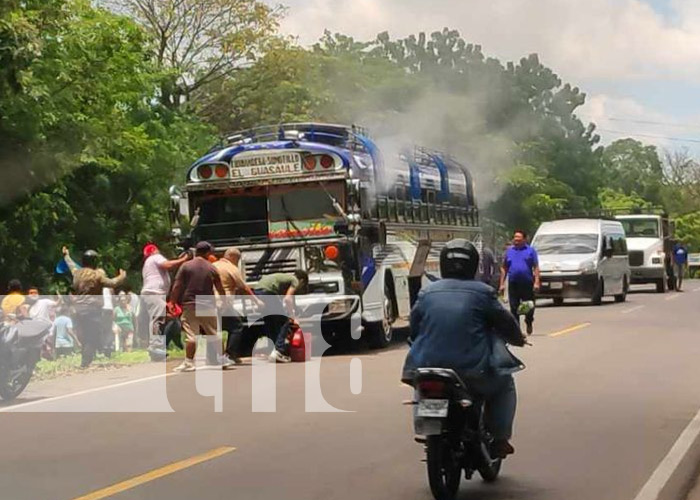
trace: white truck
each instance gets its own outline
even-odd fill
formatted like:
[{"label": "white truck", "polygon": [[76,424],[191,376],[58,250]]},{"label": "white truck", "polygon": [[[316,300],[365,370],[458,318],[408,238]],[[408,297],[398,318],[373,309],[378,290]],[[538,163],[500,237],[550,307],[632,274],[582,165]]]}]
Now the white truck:
[{"label": "white truck", "polygon": [[627,239],[629,260],[632,284],[655,284],[657,293],[665,293],[672,278],[673,269],[670,264],[672,248],[673,225],[667,216],[660,212],[658,213],[637,213],[619,214],[615,216],[623,225]]}]

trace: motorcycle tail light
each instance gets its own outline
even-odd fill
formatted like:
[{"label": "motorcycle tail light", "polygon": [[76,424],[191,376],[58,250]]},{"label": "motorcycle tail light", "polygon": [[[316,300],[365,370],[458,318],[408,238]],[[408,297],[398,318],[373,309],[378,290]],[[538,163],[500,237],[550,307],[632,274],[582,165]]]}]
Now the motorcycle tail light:
[{"label": "motorcycle tail light", "polygon": [[440,397],[444,395],[446,388],[445,382],[437,380],[426,380],[418,383],[418,390],[421,396],[425,398],[431,398]]}]

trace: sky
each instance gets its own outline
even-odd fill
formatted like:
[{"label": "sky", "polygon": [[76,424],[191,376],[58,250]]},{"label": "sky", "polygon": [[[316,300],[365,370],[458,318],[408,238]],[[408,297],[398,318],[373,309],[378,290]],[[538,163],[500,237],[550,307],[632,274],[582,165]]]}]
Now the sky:
[{"label": "sky", "polygon": [[700,0],[506,0],[290,0],[280,0],[289,9],[281,29],[287,34],[295,36],[302,45],[316,42],[325,29],[350,35],[361,40],[373,39],[378,32],[387,31],[396,38],[423,31],[429,33],[447,27],[458,30],[468,42],[482,45],[485,54],[497,57],[503,61],[515,61],[534,52],[565,81],[581,88],[588,96],[587,103],[578,113],[583,120],[596,122],[605,144],[621,137],[633,137],[669,150],[686,148],[700,158]]}]

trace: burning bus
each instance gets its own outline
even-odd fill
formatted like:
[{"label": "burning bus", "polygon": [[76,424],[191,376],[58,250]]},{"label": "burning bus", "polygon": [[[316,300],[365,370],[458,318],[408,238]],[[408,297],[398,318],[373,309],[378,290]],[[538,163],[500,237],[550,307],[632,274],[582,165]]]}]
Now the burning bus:
[{"label": "burning bus", "polygon": [[[241,267],[251,287],[264,275],[303,269],[310,274],[309,294],[296,298],[302,321],[321,321],[324,339],[331,345],[358,335],[349,319],[360,316],[361,333],[374,348],[390,344],[395,326],[408,319],[411,305],[422,285],[439,275],[439,252],[445,242],[458,237],[466,238],[481,246],[481,233],[473,180],[467,167],[449,155],[417,146],[387,158],[366,130],[361,127],[312,123],[299,123],[245,130],[229,136],[188,168],[183,186],[171,188],[171,219],[174,236],[188,246],[205,239],[215,245],[219,253],[234,245],[242,251]],[[315,305],[313,317],[304,317],[305,306]]]}]

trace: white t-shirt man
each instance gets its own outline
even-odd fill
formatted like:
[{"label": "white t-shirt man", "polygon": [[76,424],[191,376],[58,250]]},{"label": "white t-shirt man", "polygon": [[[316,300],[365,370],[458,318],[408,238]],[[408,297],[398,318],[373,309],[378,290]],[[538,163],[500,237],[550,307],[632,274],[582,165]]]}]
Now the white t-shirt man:
[{"label": "white t-shirt man", "polygon": [[31,319],[36,319],[45,321],[53,324],[57,302],[47,298],[39,298],[29,310],[29,315]]},{"label": "white t-shirt man", "polygon": [[167,270],[164,269],[160,266],[168,260],[161,254],[157,253],[148,257],[144,263],[142,271],[143,284],[142,289],[142,294],[159,294],[166,295],[170,288],[170,276]]}]

